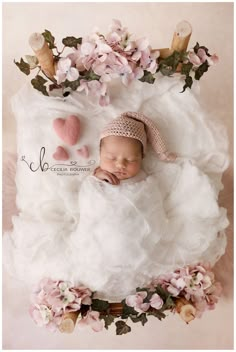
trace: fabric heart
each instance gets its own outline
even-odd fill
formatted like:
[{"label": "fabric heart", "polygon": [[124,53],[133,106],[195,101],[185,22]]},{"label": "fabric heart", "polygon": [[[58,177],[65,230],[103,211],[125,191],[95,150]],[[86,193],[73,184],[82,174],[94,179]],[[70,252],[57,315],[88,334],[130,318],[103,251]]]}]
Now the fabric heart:
[{"label": "fabric heart", "polygon": [[63,147],[59,146],[58,146],[55,153],[53,154],[53,158],[56,160],[67,160],[69,159],[69,155],[65,149]]},{"label": "fabric heart", "polygon": [[53,121],[53,125],[54,129],[59,137],[66,143],[69,145],[73,145],[76,144],[80,134],[80,121],[78,117],[73,115],[69,115],[66,119],[61,118],[57,118]]},{"label": "fabric heart", "polygon": [[89,156],[89,151],[87,146],[86,145],[81,148],[77,150],[76,151],[78,155],[84,157],[84,158],[88,158]]}]

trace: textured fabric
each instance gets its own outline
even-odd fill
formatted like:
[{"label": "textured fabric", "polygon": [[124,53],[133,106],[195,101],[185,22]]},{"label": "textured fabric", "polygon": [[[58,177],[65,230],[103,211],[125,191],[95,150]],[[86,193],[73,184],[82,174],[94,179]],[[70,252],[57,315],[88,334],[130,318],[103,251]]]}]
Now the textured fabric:
[{"label": "textured fabric", "polygon": [[[168,169],[160,171],[158,174],[145,177],[140,173],[141,178],[129,179],[121,182],[118,187],[99,180],[93,176],[88,176],[83,182],[80,189],[78,204],[80,219],[77,224],[65,214],[61,203],[46,204],[38,210],[38,219],[28,217],[26,213],[14,218],[14,229],[11,236],[4,236],[4,261],[14,274],[27,284],[36,283],[43,277],[50,277],[56,280],[68,280],[76,284],[82,284],[97,292],[97,297],[113,301],[119,301],[139,287],[145,287],[153,277],[185,265],[203,260],[209,261],[213,265],[224,252],[226,244],[224,230],[228,223],[225,209],[218,206],[216,195],[217,191],[212,187],[210,179],[189,161],[168,163]],[[164,185],[167,178],[169,185]]]},{"label": "textured fabric", "polygon": [[105,127],[100,136],[100,139],[104,138],[108,136],[120,136],[132,138],[139,140],[143,144],[144,155],[146,151],[147,140],[150,143],[160,159],[168,161],[174,161],[176,158],[176,154],[168,152],[165,143],[157,125],[149,118],[142,113],[138,112],[124,112],[117,118],[112,121]]}]

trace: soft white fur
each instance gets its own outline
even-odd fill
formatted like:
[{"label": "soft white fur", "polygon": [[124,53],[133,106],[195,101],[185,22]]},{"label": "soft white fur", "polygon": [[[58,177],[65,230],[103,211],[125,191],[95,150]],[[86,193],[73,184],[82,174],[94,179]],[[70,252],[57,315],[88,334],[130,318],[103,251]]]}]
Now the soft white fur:
[{"label": "soft white fur", "polygon": [[[69,161],[77,160],[80,165],[88,164],[86,160],[78,157],[75,151],[86,143],[90,150],[90,161],[96,160],[91,169],[99,164],[99,134],[106,123],[125,111],[141,111],[158,124],[165,139],[169,150],[177,152],[180,156],[175,164],[158,161],[153,151],[149,147],[143,163],[144,171],[156,177],[156,191],[160,194],[164,214],[171,219],[165,240],[169,243],[161,248],[159,266],[165,268],[165,258],[177,258],[180,252],[178,248],[183,248],[183,259],[181,263],[194,261],[201,258],[215,262],[224,253],[225,239],[223,232],[217,238],[217,232],[224,230],[228,224],[225,210],[217,206],[218,193],[222,188],[221,180],[222,172],[228,167],[227,141],[223,127],[209,120],[198,102],[198,87],[180,94],[184,82],[180,77],[167,78],[159,77],[153,85],[134,81],[128,89],[115,80],[109,87],[111,103],[108,107],[101,107],[82,93],[74,93],[67,98],[45,97],[26,85],[12,100],[12,105],[17,121],[17,135],[18,157],[16,178],[17,194],[17,205],[21,214],[13,218],[14,230],[10,233],[6,233],[4,239],[4,261],[11,272],[30,284],[37,281],[43,276],[47,275],[56,278],[79,280],[79,266],[83,261],[77,262],[71,254],[76,245],[75,237],[80,223],[80,210],[78,204],[81,183],[89,174],[81,172],[78,176],[60,176],[55,172],[39,170],[33,173],[21,159],[23,155],[28,162],[34,162],[36,167],[39,162],[39,152],[42,146],[46,148],[45,160],[50,166],[57,163],[51,156],[60,144],[69,150],[71,157]],[[67,116],[75,113],[80,119],[82,127],[82,134],[76,146],[68,147],[61,141],[52,128],[54,118]],[[140,197],[137,204],[141,204],[148,195],[151,206],[145,212],[149,212],[153,205],[158,203],[154,190],[155,184],[150,185],[143,192],[144,198]],[[134,283],[139,285],[139,279],[133,280],[131,271],[127,279],[128,291]],[[93,204],[92,191],[85,196],[92,209],[99,205]],[[147,270],[144,269],[142,280],[147,282]],[[129,224],[137,224],[131,216]],[[112,299],[114,291],[114,286],[109,293]],[[90,258],[97,252],[93,247]],[[105,287],[97,283],[102,292]],[[105,225],[101,218],[99,225]],[[133,243],[140,237],[138,233]],[[134,270],[134,277],[139,272]],[[196,253],[190,251],[195,247]]]}]

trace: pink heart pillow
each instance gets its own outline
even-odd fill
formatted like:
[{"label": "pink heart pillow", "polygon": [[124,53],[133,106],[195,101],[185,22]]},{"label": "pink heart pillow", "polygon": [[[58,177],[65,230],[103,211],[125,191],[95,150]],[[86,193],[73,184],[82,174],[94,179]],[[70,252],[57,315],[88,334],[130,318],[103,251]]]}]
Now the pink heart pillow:
[{"label": "pink heart pillow", "polygon": [[69,145],[73,145],[76,144],[80,134],[80,121],[78,117],[74,115],[70,115],[65,119],[61,118],[57,118],[53,121],[53,125],[54,129],[59,137],[66,143]]},{"label": "pink heart pillow", "polygon": [[63,147],[59,146],[58,146],[55,153],[53,154],[53,158],[56,160],[67,160],[69,159],[69,155],[65,149]]}]

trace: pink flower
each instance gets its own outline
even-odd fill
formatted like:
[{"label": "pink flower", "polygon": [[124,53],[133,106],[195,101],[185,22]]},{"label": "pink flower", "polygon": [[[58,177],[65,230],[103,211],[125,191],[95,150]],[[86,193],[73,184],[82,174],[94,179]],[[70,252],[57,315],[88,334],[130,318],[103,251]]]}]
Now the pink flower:
[{"label": "pink flower", "polygon": [[65,81],[66,79],[70,81],[74,81],[79,78],[79,73],[77,69],[73,67],[71,67],[72,61],[71,63],[71,59],[67,58],[61,58],[58,63],[55,77],[56,79],[58,84],[59,84]]},{"label": "pink flower", "polygon": [[158,294],[154,293],[151,298],[150,303],[151,307],[152,307],[156,309],[160,309],[163,305],[164,303],[162,299]]},{"label": "pink flower", "polygon": [[189,51],[188,56],[189,61],[195,66],[198,66],[207,61],[208,65],[213,65],[217,63],[218,63],[219,59],[217,55],[215,54],[209,57],[204,49],[204,48],[199,48],[196,54],[194,51]]},{"label": "pink flower", "polygon": [[117,33],[120,37],[120,39],[122,35],[123,36],[127,33],[127,29],[126,27],[122,27],[122,26],[121,22],[117,19],[112,19],[112,25],[110,27],[110,32],[113,33],[113,32]]},{"label": "pink flower", "polygon": [[98,332],[102,330],[104,325],[102,320],[99,319],[100,312],[94,311],[90,310],[92,311],[88,311],[85,317],[84,317],[78,322],[78,326],[81,327],[89,326],[94,330],[92,331]]},{"label": "pink flower", "polygon": [[134,295],[130,295],[126,297],[126,304],[131,307],[132,307],[138,312],[143,313],[141,312],[145,312],[149,309],[150,305],[149,303],[143,303],[143,301],[146,297],[147,296],[147,292],[145,291],[141,291],[139,292],[138,292]]},{"label": "pink flower", "polygon": [[167,289],[173,296],[178,296],[179,294],[183,289],[186,285],[186,283],[183,278],[179,277],[181,278],[171,278],[170,283],[170,284]]},{"label": "pink flower", "polygon": [[82,304],[91,305],[92,301],[91,298],[92,292],[87,288],[83,286],[73,287],[70,282],[59,281],[55,281],[46,278],[40,281],[38,286],[35,288],[31,298],[32,299],[32,303],[29,311],[31,316],[38,326],[42,326],[44,325],[51,330],[55,330],[60,323],[64,314],[67,313],[80,310]]},{"label": "pink flower", "polygon": [[197,54],[193,53],[195,52],[190,51],[188,54],[188,58],[191,63],[195,66],[199,66],[201,63],[201,61]]},{"label": "pink flower", "polygon": [[208,57],[205,50],[203,48],[199,48],[197,52],[197,55],[200,59],[201,63],[205,62],[206,61]]},{"label": "pink flower", "polygon": [[213,65],[217,64],[219,61],[219,57],[215,54],[207,58],[208,63],[210,66]]}]

